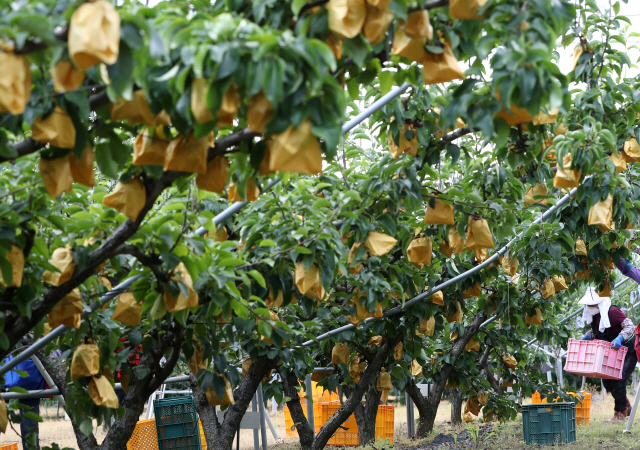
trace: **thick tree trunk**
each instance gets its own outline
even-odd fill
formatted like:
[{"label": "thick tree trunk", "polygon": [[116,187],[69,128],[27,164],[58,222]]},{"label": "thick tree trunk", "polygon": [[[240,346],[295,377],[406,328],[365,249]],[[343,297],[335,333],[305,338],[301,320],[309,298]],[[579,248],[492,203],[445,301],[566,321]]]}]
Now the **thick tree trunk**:
[{"label": "thick tree trunk", "polygon": [[423,397],[413,379],[409,379],[405,387],[406,392],[410,395],[419,412],[419,420],[416,432],[417,438],[425,438],[433,429],[438,407],[440,402],[446,381],[452,371],[454,366],[452,365],[464,350],[464,348],[469,341],[477,332],[481,323],[485,320],[486,316],[484,312],[475,315],[473,321],[466,327],[462,336],[454,343],[450,353],[453,357],[452,364],[444,363],[440,371],[440,376],[441,382],[434,382],[430,391],[428,397]]},{"label": "thick tree trunk", "polygon": [[[134,369],[131,377],[128,391],[125,398],[126,405],[125,414],[123,418],[114,422],[110,428],[102,444],[98,444],[94,435],[86,436],[80,431],[77,425],[79,418],[70,415],[79,450],[101,450],[124,449],[144,409],[144,404],[146,400],[164,381],[170,375],[178,360],[184,338],[184,330],[181,326],[174,323],[173,328],[162,334],[160,345],[141,357],[139,365]],[[69,391],[65,381],[67,368],[66,364],[60,363],[52,366],[56,358],[51,355],[46,359],[51,377],[67,401]],[[142,368],[151,369],[150,373],[141,380],[134,374]],[[172,349],[170,355],[166,358],[164,366],[160,366],[160,361],[168,349]]]},{"label": "thick tree trunk", "polygon": [[451,426],[458,426],[462,424],[462,406],[463,398],[462,391],[456,388],[452,390],[451,395]]},{"label": "thick tree trunk", "polygon": [[381,393],[377,391],[377,390],[373,382],[368,387],[365,396],[365,401],[358,404],[353,412],[358,427],[359,439],[359,445],[364,446],[375,443],[376,439],[375,433],[376,431],[376,421],[378,410],[380,403]]},{"label": "thick tree trunk", "polygon": [[303,412],[295,387],[298,381],[296,375],[291,371],[283,375],[284,393],[292,399],[287,403],[300,438],[300,443],[303,450],[323,450],[326,446],[328,441],[361,403],[362,396],[369,385],[373,383],[384,364],[398,342],[402,340],[403,336],[401,332],[397,332],[393,337],[389,337],[378,352],[368,364],[358,383],[353,389],[341,406],[319,431],[314,437],[313,432]]},{"label": "thick tree trunk", "polygon": [[243,417],[264,376],[276,367],[277,360],[268,358],[264,355],[259,357],[256,362],[250,366],[248,373],[234,392],[235,403],[226,410],[223,423],[219,425],[215,409],[209,403],[204,392],[198,387],[195,376],[191,375],[191,385],[193,392],[197,411],[202,423],[208,450],[231,450],[236,435]]}]

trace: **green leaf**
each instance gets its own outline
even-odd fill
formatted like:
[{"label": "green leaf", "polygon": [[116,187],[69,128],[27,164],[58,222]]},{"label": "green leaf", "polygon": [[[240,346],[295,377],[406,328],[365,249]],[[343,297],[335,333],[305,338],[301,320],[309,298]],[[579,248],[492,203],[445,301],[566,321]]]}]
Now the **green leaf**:
[{"label": "green leaf", "polygon": [[312,253],[308,248],[300,246],[296,246],[293,248],[301,254],[303,254],[307,255]]},{"label": "green leaf", "polygon": [[125,40],[121,40],[120,43],[118,59],[114,65],[107,66],[108,73],[111,81],[110,86],[117,94],[121,95],[127,88],[129,86],[133,84],[133,73],[135,62],[131,49],[127,44]]},{"label": "green leaf", "polygon": [[95,145],[94,150],[95,150],[94,155],[99,168],[102,173],[106,176],[113,179],[118,179],[118,166],[112,157],[110,143],[109,141],[108,141]]},{"label": "green leaf", "polygon": [[260,320],[258,324],[258,330],[260,335],[266,337],[266,338],[270,338],[272,333],[272,328],[270,324],[264,320]]},{"label": "green leaf", "polygon": [[263,241],[262,239],[258,245],[260,247],[271,247],[276,246],[276,242],[270,239],[264,239]]},{"label": "green leaf", "polygon": [[266,288],[266,283],[264,277],[256,270],[251,270],[247,273],[250,275],[256,280],[261,287]]}]

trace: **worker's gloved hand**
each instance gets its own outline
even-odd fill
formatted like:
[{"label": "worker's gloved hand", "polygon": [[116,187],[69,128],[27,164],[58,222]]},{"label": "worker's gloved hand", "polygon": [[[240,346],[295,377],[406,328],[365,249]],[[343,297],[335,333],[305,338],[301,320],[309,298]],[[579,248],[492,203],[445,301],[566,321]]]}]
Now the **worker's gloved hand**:
[{"label": "worker's gloved hand", "polygon": [[586,334],[578,340],[592,340],[591,335],[588,333]]},{"label": "worker's gloved hand", "polygon": [[628,259],[625,259],[625,263],[628,269],[631,270],[635,267]]},{"label": "worker's gloved hand", "polygon": [[616,350],[620,349],[623,344],[623,337],[624,336],[620,335],[611,343],[613,344],[612,348]]}]

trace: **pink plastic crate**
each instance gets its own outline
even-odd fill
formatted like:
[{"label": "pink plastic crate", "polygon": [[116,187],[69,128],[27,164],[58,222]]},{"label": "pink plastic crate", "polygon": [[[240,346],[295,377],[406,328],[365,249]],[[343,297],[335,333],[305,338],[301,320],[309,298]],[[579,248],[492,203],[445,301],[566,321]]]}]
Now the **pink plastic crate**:
[{"label": "pink plastic crate", "polygon": [[612,349],[612,343],[599,340],[590,340],[592,341],[569,339],[566,363],[564,369],[567,372],[579,375],[593,378],[612,379],[621,379],[624,362],[627,351],[626,345],[617,350]]}]

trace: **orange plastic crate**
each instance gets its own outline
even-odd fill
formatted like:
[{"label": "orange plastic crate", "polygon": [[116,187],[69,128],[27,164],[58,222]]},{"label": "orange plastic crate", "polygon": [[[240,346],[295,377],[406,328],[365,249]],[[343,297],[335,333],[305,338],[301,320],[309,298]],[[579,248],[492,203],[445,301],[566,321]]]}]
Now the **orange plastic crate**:
[{"label": "orange plastic crate", "polygon": [[394,441],[395,421],[395,410],[394,406],[379,406],[376,421],[376,439],[388,439],[392,445]]},{"label": "orange plastic crate", "polygon": [[[576,400],[575,405],[575,415],[576,425],[590,425],[591,394],[581,391],[584,396],[581,405],[579,400]],[[532,404],[543,403],[547,403],[547,398],[541,401],[541,395],[536,391],[532,397]],[[575,397],[579,397],[579,394],[575,393],[567,393]]]},{"label": "orange plastic crate", "polygon": [[[127,444],[127,450],[158,450],[158,443],[155,419],[150,419],[137,422],[136,426]],[[207,446],[201,421],[199,421],[201,444],[202,450],[206,450]],[[6,449],[0,445],[0,450],[18,450],[17,448],[7,447]]]},{"label": "orange plastic crate", "polygon": [[18,443],[6,443],[4,444],[0,444],[0,450],[18,450]]}]

